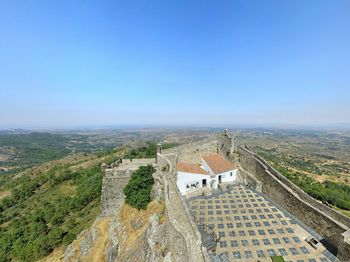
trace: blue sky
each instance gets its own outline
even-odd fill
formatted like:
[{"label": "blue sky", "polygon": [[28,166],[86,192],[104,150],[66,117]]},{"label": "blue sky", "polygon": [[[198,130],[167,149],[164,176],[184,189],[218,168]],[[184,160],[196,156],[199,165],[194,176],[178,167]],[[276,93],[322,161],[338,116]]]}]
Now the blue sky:
[{"label": "blue sky", "polygon": [[273,123],[296,124],[350,123],[350,0],[270,1],[266,0],[218,1],[181,1],[67,1],[27,1],[5,0],[0,2],[0,128],[19,127],[68,127],[126,125],[201,125],[268,124]]}]

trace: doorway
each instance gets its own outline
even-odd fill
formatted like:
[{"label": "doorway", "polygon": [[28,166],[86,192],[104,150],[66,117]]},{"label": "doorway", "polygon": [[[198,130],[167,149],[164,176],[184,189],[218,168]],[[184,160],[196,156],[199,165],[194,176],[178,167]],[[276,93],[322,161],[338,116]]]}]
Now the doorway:
[{"label": "doorway", "polygon": [[222,176],[220,175],[218,176],[219,184],[223,183],[222,182]]},{"label": "doorway", "polygon": [[202,181],[202,187],[206,187],[207,185],[207,181],[208,180],[204,179]]}]

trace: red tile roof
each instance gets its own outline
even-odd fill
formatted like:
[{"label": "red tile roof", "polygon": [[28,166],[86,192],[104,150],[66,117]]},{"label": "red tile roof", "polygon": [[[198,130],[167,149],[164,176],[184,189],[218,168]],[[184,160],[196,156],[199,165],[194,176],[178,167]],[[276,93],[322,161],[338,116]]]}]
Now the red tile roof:
[{"label": "red tile roof", "polygon": [[216,155],[211,155],[203,157],[203,159],[208,165],[215,174],[219,174],[234,169],[234,165],[229,161],[227,160],[222,156],[218,154],[214,154]]},{"label": "red tile roof", "polygon": [[209,174],[198,165],[188,163],[180,162],[181,163],[177,163],[177,170],[180,171],[189,173],[202,174],[208,175]]}]

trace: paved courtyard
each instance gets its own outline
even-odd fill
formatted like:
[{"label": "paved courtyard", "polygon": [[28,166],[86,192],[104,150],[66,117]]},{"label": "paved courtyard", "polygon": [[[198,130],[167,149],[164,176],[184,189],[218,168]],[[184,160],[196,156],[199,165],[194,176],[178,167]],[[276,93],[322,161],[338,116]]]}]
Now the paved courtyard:
[{"label": "paved courtyard", "polygon": [[204,196],[196,197],[186,200],[189,206],[194,219],[202,224],[209,225],[214,231],[219,239],[218,245],[216,249],[216,254],[221,255],[225,254],[230,260],[253,261],[272,256],[283,256],[286,261],[309,262],[314,262],[337,261],[335,257],[331,255],[326,255],[324,247],[316,250],[304,240],[311,235],[280,209],[264,195],[256,192],[242,184],[233,186],[232,190],[218,193],[210,196]]}]

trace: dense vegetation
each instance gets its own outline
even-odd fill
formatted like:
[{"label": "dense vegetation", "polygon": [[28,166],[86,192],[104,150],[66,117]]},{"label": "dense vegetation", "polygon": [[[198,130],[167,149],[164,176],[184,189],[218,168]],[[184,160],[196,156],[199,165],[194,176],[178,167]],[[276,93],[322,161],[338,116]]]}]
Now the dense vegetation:
[{"label": "dense vegetation", "polygon": [[[129,159],[142,158],[152,158],[156,157],[157,148],[157,144],[153,142],[147,142],[147,145],[145,146],[133,149],[126,153],[124,157]],[[170,148],[176,146],[176,144],[172,143],[166,143],[162,144],[162,149],[165,149]]]},{"label": "dense vegetation", "polygon": [[48,171],[36,176],[22,176],[16,179],[12,179],[7,183],[7,187],[12,193],[0,201],[0,261],[9,261],[13,260],[22,261],[35,261],[47,255],[57,247],[71,243],[81,231],[89,226],[97,216],[99,212],[99,207],[102,179],[100,171],[100,165],[102,161],[110,162],[114,160],[114,155],[106,156],[100,158],[96,157],[97,161],[92,164],[85,167],[74,168],[70,163],[52,166]]},{"label": "dense vegetation", "polygon": [[[0,175],[9,173],[12,174],[25,169],[51,160],[60,159],[72,153],[83,152],[96,152],[102,150],[115,148],[119,144],[111,142],[112,143],[103,144],[99,141],[91,142],[89,136],[76,134],[63,134],[31,132],[32,133],[12,134],[0,134],[0,156],[2,155],[6,156],[5,160],[0,159]],[[2,171],[1,167],[5,167],[6,171]]]},{"label": "dense vegetation", "polygon": [[123,190],[126,197],[125,202],[131,206],[138,209],[146,209],[148,205],[151,200],[150,195],[152,187],[154,183],[154,180],[152,175],[156,170],[150,164],[146,166],[142,166],[133,173],[128,183]]},{"label": "dense vegetation", "polygon": [[30,133],[28,134],[10,134],[12,135],[4,134],[0,134],[0,147],[11,147],[6,151],[9,151],[10,158],[7,161],[0,163],[4,166],[22,167],[23,168],[28,167],[42,163],[47,161],[61,158],[65,156],[71,152],[66,146],[68,139],[60,135],[45,133]]},{"label": "dense vegetation", "polygon": [[[259,151],[259,154],[271,163],[281,174],[285,176],[304,191],[316,199],[321,201],[326,204],[332,205],[345,210],[350,210],[350,186],[346,184],[342,183],[337,183],[325,180],[327,181],[322,183],[317,181],[311,177],[304,174],[300,172],[295,171],[288,168],[288,164],[280,159],[276,159],[274,155],[263,151]],[[298,161],[300,167],[307,166],[309,165],[301,162],[303,161]]]}]

